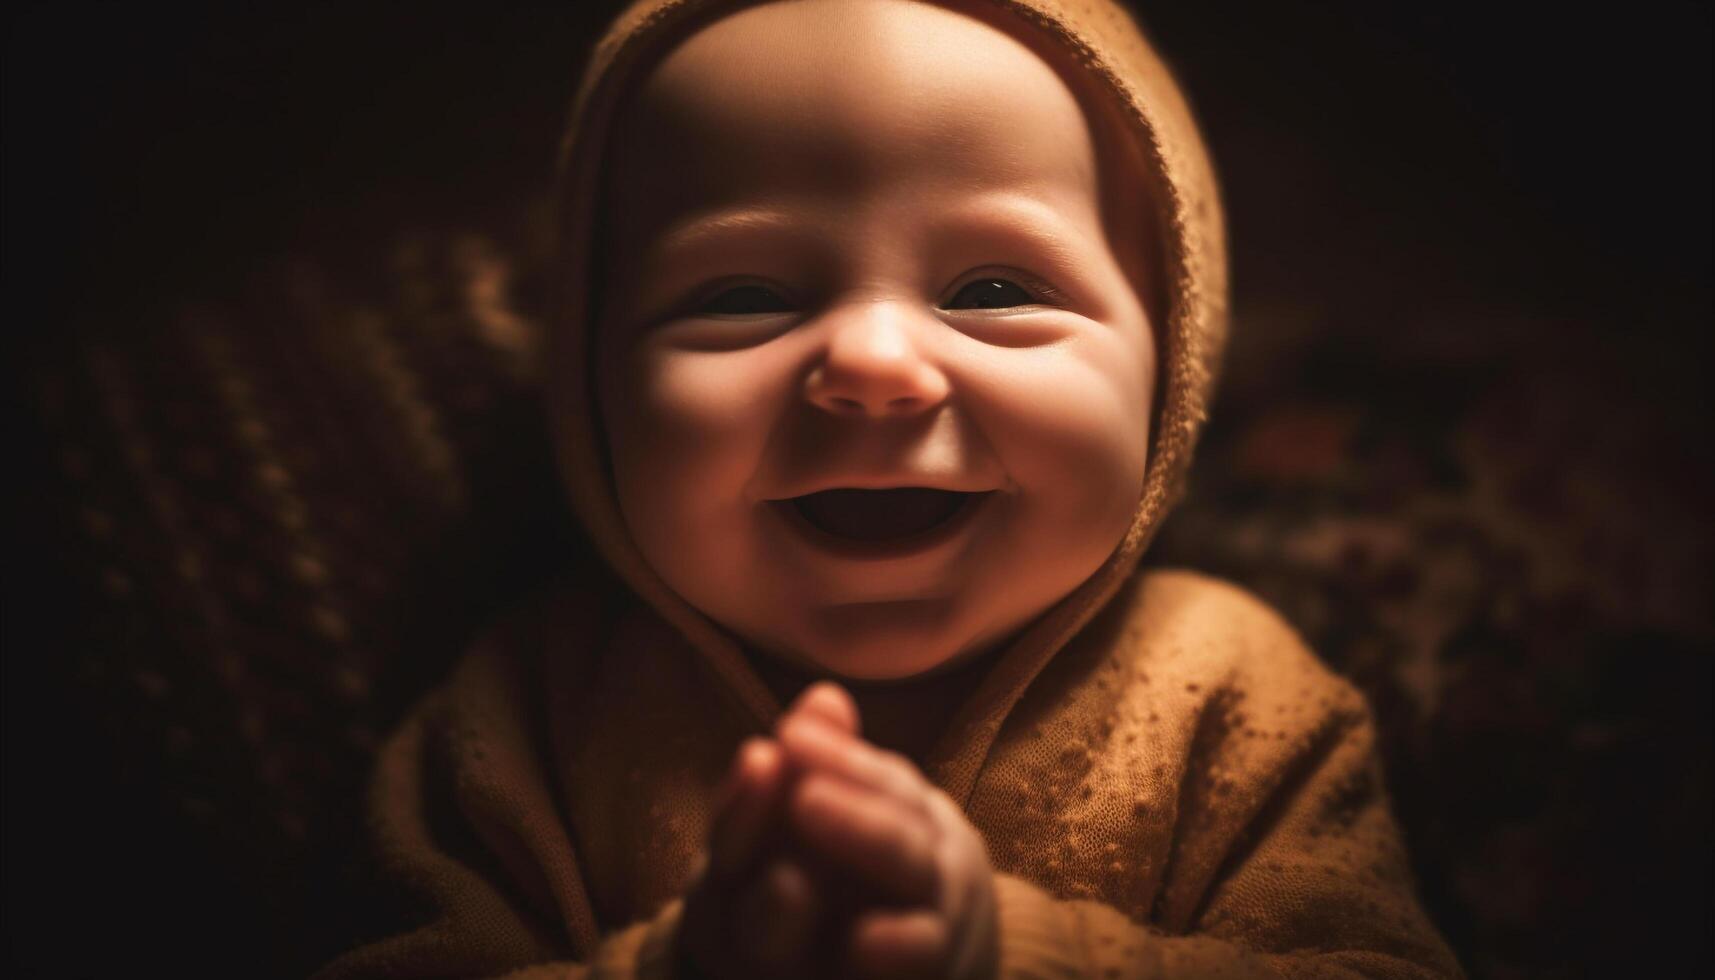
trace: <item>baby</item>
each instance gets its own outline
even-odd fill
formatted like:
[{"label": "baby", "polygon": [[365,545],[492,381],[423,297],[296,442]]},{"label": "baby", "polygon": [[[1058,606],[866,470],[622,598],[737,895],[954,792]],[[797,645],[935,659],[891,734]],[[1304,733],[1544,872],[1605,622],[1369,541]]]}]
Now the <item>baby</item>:
[{"label": "baby", "polygon": [[1382,787],[1363,699],[1326,672],[1274,615],[1237,590],[1187,573],[1135,573],[1138,558],[1181,483],[1225,328],[1224,262],[1213,180],[1182,100],[1126,14],[1100,0],[787,0],[761,4],[648,0],[621,15],[587,73],[565,159],[563,299],[549,393],[568,487],[616,582],[551,590],[494,629],[387,744],[371,803],[386,866],[433,908],[428,926],[348,953],[321,976],[1021,977],[1026,976],[1448,976],[1459,969],[1418,908]]}]

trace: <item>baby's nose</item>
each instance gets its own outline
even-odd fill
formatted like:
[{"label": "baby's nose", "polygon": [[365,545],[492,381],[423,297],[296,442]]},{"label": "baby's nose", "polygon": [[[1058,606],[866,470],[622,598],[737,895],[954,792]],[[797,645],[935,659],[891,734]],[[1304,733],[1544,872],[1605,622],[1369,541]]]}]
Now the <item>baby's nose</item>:
[{"label": "baby's nose", "polygon": [[919,338],[915,337],[910,313],[894,303],[861,303],[827,313],[818,327],[827,334],[820,360],[806,379],[806,398],[833,415],[876,418],[902,416],[923,412],[943,402],[949,393],[949,381],[938,365],[919,349]]}]

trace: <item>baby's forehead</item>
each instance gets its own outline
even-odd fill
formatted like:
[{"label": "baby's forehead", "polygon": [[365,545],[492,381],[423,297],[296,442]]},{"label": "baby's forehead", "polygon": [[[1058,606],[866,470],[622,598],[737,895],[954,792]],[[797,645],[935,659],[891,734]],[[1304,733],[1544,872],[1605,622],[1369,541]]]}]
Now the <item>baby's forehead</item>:
[{"label": "baby's forehead", "polygon": [[679,44],[642,79],[622,115],[613,150],[610,193],[637,206],[660,205],[662,196],[702,200],[803,186],[805,190],[860,184],[867,179],[943,178],[957,183],[1034,183],[1093,196],[1096,182],[1094,138],[1077,99],[1057,71],[1017,38],[974,16],[912,0],[800,0],[752,6],[707,25]]}]

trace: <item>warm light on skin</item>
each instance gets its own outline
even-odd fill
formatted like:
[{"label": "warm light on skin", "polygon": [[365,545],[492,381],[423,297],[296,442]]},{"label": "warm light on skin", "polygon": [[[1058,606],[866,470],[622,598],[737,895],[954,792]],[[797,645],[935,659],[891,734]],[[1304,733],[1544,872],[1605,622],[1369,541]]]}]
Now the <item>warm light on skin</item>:
[{"label": "warm light on skin", "polygon": [[[946,667],[1009,636],[1078,586],[1108,557],[1131,522],[1144,478],[1156,358],[1150,320],[1106,234],[1092,129],[1059,74],[1005,31],[958,13],[906,0],[807,0],[750,7],[701,30],[667,56],[639,86],[608,158],[605,294],[598,329],[597,390],[622,512],[643,557],[689,603],[766,652],[850,680],[900,679]],[[786,526],[772,500],[825,488],[897,486],[996,491],[966,530],[945,545],[899,558],[842,558],[812,548]],[[942,308],[977,273],[1010,279],[1045,301],[997,310]],[[720,316],[697,313],[699,303],[733,284],[760,284],[789,301],[789,311]]]}]

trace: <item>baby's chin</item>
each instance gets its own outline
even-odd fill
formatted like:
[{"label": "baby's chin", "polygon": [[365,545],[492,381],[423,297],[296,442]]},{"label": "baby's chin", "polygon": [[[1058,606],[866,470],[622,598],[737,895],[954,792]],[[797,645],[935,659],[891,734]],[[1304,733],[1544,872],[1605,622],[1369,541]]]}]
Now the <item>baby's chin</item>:
[{"label": "baby's chin", "polygon": [[963,665],[993,649],[1009,635],[1003,628],[972,636],[955,618],[956,605],[942,598],[834,605],[809,612],[800,628],[803,633],[784,644],[767,644],[799,669],[830,678],[858,682],[899,682],[933,677]]}]

